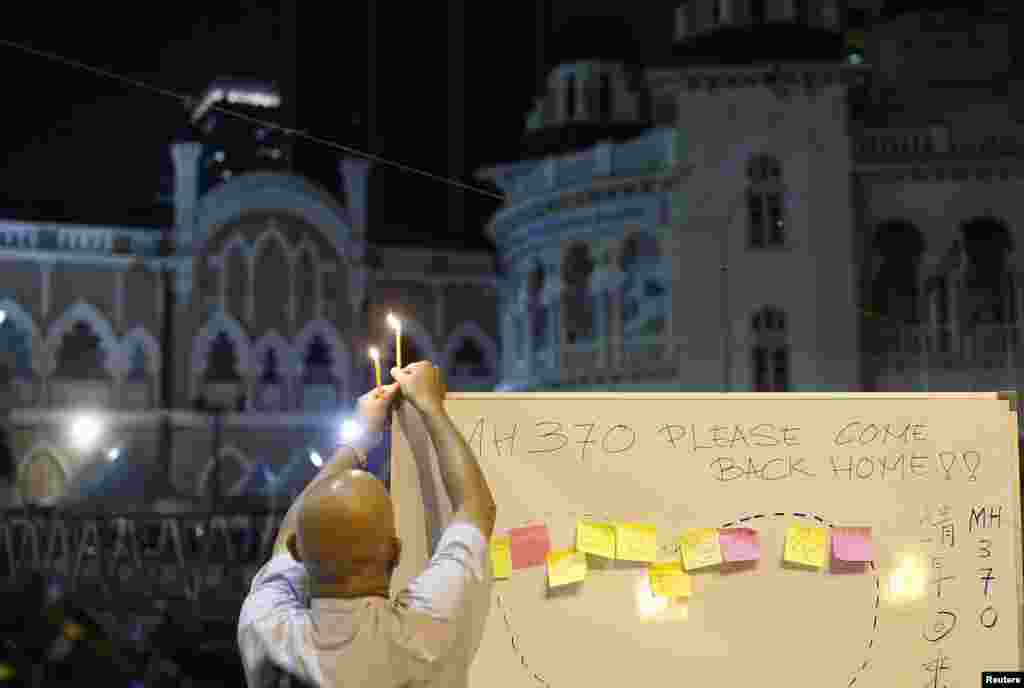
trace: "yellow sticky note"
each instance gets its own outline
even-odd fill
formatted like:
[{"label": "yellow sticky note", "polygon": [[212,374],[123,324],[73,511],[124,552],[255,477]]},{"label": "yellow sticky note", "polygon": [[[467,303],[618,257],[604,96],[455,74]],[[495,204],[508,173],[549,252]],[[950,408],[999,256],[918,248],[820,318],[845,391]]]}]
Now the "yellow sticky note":
[{"label": "yellow sticky note", "polygon": [[585,581],[587,570],[586,553],[570,549],[566,550],[558,550],[549,552],[546,556],[548,568],[548,579],[549,587],[556,587]]},{"label": "yellow sticky note", "polygon": [[691,528],[686,530],[680,540],[683,561],[687,570],[690,571],[701,568],[721,564],[723,561],[717,528]]},{"label": "yellow sticky note", "polygon": [[647,562],[654,562],[657,557],[657,528],[654,524],[640,523],[615,523],[616,559],[628,561]]},{"label": "yellow sticky note", "polygon": [[651,590],[654,595],[672,598],[687,597],[691,595],[692,590],[690,577],[682,568],[681,561],[653,564],[648,568]]},{"label": "yellow sticky note", "polygon": [[611,559],[615,558],[615,537],[616,533],[614,525],[581,520],[577,522],[576,539],[576,551],[587,553]]},{"label": "yellow sticky note", "polygon": [[491,538],[490,548],[493,576],[496,579],[506,579],[510,577],[512,569],[511,548],[511,536],[497,536]]},{"label": "yellow sticky note", "polygon": [[828,531],[823,527],[794,525],[789,526],[787,530],[784,551],[784,560],[788,562],[815,567],[824,567],[827,556]]}]

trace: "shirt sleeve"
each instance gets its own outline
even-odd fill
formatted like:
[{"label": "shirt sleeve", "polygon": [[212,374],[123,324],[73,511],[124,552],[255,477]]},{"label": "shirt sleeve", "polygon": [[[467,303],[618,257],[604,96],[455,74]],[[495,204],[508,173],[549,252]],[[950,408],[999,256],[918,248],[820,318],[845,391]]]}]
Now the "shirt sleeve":
[{"label": "shirt sleeve", "polygon": [[273,557],[256,575],[240,612],[238,630],[238,643],[249,688],[260,688],[268,683],[268,679],[281,670],[307,682],[314,672],[304,657],[303,636],[309,617],[304,590],[306,572],[304,566],[293,559],[288,552]]},{"label": "shirt sleeve", "polygon": [[424,573],[412,580],[400,598],[407,607],[441,621],[454,621],[463,609],[466,600],[479,589],[489,585],[491,579],[488,562],[488,544],[482,532],[474,525],[458,521],[446,529]]},{"label": "shirt sleeve", "polygon": [[417,668],[427,672],[443,671],[449,659],[467,665],[471,662],[479,645],[489,608],[492,583],[488,554],[489,548],[486,538],[475,525],[460,522],[450,525],[444,533],[425,571],[410,582],[398,597],[397,602],[406,612],[403,645],[418,659]]}]

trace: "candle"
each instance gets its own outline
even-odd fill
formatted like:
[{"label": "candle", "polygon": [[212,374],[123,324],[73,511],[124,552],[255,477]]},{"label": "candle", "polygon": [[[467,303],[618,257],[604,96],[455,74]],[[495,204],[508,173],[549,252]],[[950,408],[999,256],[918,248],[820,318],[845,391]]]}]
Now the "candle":
[{"label": "candle", "polygon": [[382,380],[380,360],[380,355],[378,349],[372,346],[369,350],[369,354],[374,364],[375,371],[376,385],[378,388],[382,386]]},{"label": "candle", "polygon": [[388,313],[387,320],[390,326],[395,330],[396,344],[395,348],[396,354],[396,367],[401,368],[402,366],[401,341],[401,321],[392,314]]}]

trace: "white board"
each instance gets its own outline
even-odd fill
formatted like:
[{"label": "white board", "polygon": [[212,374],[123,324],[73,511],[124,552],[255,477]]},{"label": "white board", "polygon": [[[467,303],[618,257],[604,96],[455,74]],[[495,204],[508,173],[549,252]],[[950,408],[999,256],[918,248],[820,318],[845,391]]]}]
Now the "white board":
[{"label": "white board", "polygon": [[[548,591],[544,567],[524,569],[497,583],[486,631],[470,674],[472,687],[584,686],[604,688],[650,679],[694,685],[878,686],[977,685],[983,670],[1021,669],[1021,594],[1020,485],[1015,404],[993,394],[449,394],[446,409],[478,455],[498,503],[498,531],[540,521],[549,525],[553,548],[572,548],[577,519],[640,520],[657,524],[662,559],[678,557],[676,539],[684,528],[749,526],[760,531],[763,556],[754,569],[725,566],[691,572],[694,591],[688,601],[668,601],[650,594],[645,566],[588,556],[589,570],[585,583]],[[395,582],[399,586],[422,567],[450,510],[423,427],[407,411],[394,425],[392,486],[406,552]],[[831,564],[817,570],[782,563],[785,528],[790,524],[871,526],[877,550],[875,562],[860,567]]]}]

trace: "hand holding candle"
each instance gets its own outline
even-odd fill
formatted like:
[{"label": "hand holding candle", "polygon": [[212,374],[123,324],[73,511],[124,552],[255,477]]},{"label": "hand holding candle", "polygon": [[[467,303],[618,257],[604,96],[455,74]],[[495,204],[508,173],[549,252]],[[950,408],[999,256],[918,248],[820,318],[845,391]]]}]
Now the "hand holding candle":
[{"label": "hand holding candle", "polygon": [[382,386],[382,378],[380,360],[380,355],[378,349],[372,346],[369,350],[369,354],[374,363],[375,373],[376,387],[379,388]]},{"label": "hand holding candle", "polygon": [[388,324],[395,330],[396,344],[395,348],[396,354],[396,367],[402,368],[401,337],[401,321],[390,312],[387,317]]}]

